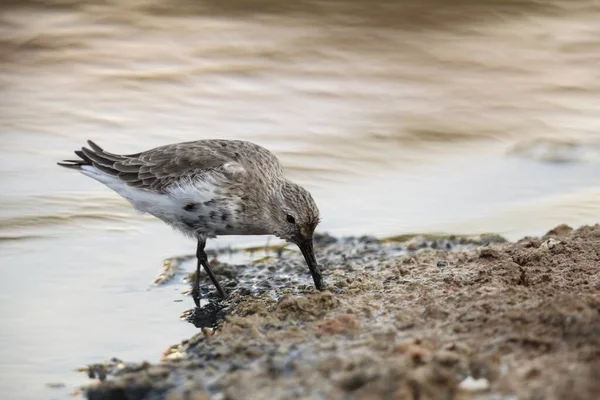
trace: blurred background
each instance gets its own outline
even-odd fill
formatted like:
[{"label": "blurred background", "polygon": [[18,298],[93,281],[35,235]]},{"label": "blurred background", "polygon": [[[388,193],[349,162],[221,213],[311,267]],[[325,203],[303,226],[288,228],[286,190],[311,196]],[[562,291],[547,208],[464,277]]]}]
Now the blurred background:
[{"label": "blurred background", "polygon": [[[311,190],[323,214],[320,229],[339,236],[371,234],[381,237],[405,233],[500,233],[510,239],[544,232],[563,222],[573,226],[599,221],[600,209],[600,4],[594,0],[300,0],[296,1],[266,0],[25,0],[0,2],[0,315],[0,391],[16,398],[62,398],[86,378],[71,371],[78,366],[116,356],[124,359],[157,361],[164,348],[195,333],[195,327],[177,320],[180,312],[191,307],[191,299],[181,297],[182,286],[149,289],[165,257],[193,253],[195,245],[157,220],[136,214],[125,201],[96,181],[54,165],[91,138],[113,153],[131,153],[174,142],[210,138],[249,139],[276,152],[291,178]],[[211,248],[263,244],[265,237],[227,237],[208,243]]]}]

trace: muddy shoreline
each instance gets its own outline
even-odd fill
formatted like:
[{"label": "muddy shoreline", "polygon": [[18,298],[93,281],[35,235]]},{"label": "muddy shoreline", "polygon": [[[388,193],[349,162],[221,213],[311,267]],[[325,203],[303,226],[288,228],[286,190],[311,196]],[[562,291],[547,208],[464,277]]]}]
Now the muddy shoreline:
[{"label": "muddy shoreline", "polygon": [[[369,237],[337,239],[326,235],[319,236],[315,247],[329,290],[315,293],[300,254],[285,251],[244,268],[214,262],[214,270],[232,294],[225,304],[212,297],[207,305],[185,316],[200,329],[197,335],[165,350],[160,363],[124,362],[116,358],[86,369],[92,381],[82,392],[89,399],[347,399],[591,399],[600,396],[600,225],[586,226],[574,230],[562,224],[539,238],[525,238],[511,244],[494,235],[474,238],[401,237],[383,241]],[[212,292],[206,279],[202,292]]]}]

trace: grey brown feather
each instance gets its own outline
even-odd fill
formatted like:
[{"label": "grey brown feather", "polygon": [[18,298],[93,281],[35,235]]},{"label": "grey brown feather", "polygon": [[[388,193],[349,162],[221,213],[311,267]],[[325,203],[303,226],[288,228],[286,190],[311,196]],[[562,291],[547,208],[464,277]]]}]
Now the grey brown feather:
[{"label": "grey brown feather", "polygon": [[[323,289],[321,277],[312,249],[312,235],[319,221],[319,211],[309,192],[284,177],[283,168],[276,157],[266,149],[253,143],[236,140],[200,140],[162,146],[135,154],[121,155],[108,152],[92,141],[88,141],[89,148],[84,147],[74,152],[81,160],[66,160],[58,165],[76,169],[104,183],[132,202],[137,208],[154,215],[183,232],[198,237],[199,243],[209,237],[234,234],[239,235],[272,234],[297,244],[302,251],[310,268],[317,288]],[[141,193],[151,193],[160,196],[154,201]],[[141,191],[128,193],[122,186]],[[192,197],[193,206],[188,207],[190,201],[186,197]]]}]

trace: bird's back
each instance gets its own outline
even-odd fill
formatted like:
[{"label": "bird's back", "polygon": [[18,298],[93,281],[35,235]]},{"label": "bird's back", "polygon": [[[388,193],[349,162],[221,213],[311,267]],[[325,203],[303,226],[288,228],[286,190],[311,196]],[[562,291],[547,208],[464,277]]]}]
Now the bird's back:
[{"label": "bird's back", "polygon": [[[160,146],[140,153],[122,155],[105,151],[93,142],[89,141],[90,148],[83,147],[81,151],[75,152],[82,160],[69,160],[58,164],[65,167],[75,168],[106,184],[113,177],[129,186],[163,193],[179,181],[212,172],[220,172],[231,176],[242,173],[267,177],[283,177],[283,169],[278,159],[268,150],[263,147],[247,141],[214,139],[184,142]],[[93,171],[85,167],[93,167]]]},{"label": "bird's back", "polygon": [[219,234],[242,234],[244,231],[263,234],[255,225],[259,224],[261,217],[259,204],[272,181],[283,177],[283,169],[278,159],[269,150],[250,142],[235,140],[200,140],[160,146],[140,153],[122,155],[108,152],[89,140],[90,148],[83,147],[81,151],[74,152],[82,159],[66,161],[59,164],[65,167],[78,169],[83,173],[105,184],[126,199],[139,210],[154,215],[185,233],[212,236]]},{"label": "bird's back", "polygon": [[144,162],[162,166],[171,172],[181,174],[189,169],[202,170],[210,169],[231,162],[237,162],[248,171],[261,170],[279,175],[283,175],[283,169],[279,161],[273,153],[263,147],[248,141],[212,139],[184,142],[162,146],[136,154],[124,156]]}]

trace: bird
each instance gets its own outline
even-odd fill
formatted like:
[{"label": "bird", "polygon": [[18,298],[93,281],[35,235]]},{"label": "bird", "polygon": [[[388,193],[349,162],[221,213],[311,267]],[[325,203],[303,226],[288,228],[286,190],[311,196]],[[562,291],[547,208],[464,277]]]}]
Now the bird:
[{"label": "bird", "polygon": [[88,146],[74,152],[79,159],[58,161],[59,166],[75,170],[102,183],[127,200],[137,210],[154,216],[190,238],[196,240],[196,273],[191,295],[196,305],[200,308],[200,270],[202,266],[222,299],[228,296],[211,269],[205,249],[207,239],[225,235],[273,235],[298,246],[305,260],[317,290],[325,290],[322,274],[316,259],[313,246],[313,234],[320,221],[319,209],[309,191],[285,177],[283,166],[274,154],[262,146],[243,140],[206,139],[165,145],[134,154],[117,154],[106,151],[91,140],[87,141]]}]

